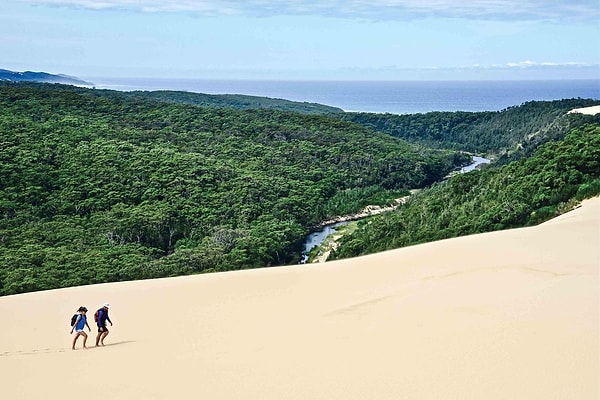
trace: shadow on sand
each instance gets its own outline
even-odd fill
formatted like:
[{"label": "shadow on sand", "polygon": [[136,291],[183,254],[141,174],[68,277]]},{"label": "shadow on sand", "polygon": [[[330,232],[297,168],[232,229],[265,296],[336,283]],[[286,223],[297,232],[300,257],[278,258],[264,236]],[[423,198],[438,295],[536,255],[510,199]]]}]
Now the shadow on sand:
[{"label": "shadow on sand", "polygon": [[[53,353],[69,352],[72,350],[65,348],[57,349],[47,348],[45,349],[19,350],[15,351],[0,352],[0,357],[14,356],[31,355],[35,355]],[[126,341],[118,341],[120,342],[107,343],[103,346],[98,346],[98,348],[116,346],[131,343],[136,343],[132,340],[128,340]],[[97,347],[92,344],[91,346],[88,346],[88,351]],[[78,346],[77,351],[82,350],[82,348]]]},{"label": "shadow on sand", "polygon": [[131,340],[125,340],[127,341],[112,342],[104,344],[106,345],[94,346],[96,345],[89,346],[89,348],[98,348],[116,346],[131,343],[135,343],[135,341]]}]

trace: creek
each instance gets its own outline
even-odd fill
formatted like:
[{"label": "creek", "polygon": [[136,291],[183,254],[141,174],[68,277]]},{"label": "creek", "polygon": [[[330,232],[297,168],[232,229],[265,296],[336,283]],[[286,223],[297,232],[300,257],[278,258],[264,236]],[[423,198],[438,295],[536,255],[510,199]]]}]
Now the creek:
[{"label": "creek", "polygon": [[303,264],[308,260],[308,252],[315,247],[320,246],[327,237],[335,232],[337,227],[345,225],[349,222],[345,221],[343,222],[339,222],[323,226],[321,230],[310,233],[307,237],[304,244],[304,248],[301,259],[300,263]]},{"label": "creek", "polygon": [[479,165],[484,164],[490,163],[490,160],[482,157],[474,156],[472,157],[473,163],[469,165],[462,168],[461,168],[460,172],[463,173],[469,172],[477,168]]},{"label": "creek", "polygon": [[[310,233],[307,237],[305,241],[300,263],[303,264],[308,261],[308,254],[313,248],[321,245],[329,235],[333,234],[337,230],[334,228],[347,224],[349,221],[342,221],[324,225],[317,231]],[[490,163],[490,160],[482,157],[474,156],[472,158],[473,163],[460,169],[460,173],[466,173],[475,170],[480,165]]]}]

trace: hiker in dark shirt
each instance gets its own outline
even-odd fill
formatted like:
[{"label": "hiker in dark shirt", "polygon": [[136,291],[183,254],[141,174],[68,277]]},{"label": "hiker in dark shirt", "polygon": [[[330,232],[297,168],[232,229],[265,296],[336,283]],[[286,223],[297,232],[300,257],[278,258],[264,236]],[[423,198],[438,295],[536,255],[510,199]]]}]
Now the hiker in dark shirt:
[{"label": "hiker in dark shirt", "polygon": [[98,309],[97,313],[96,323],[98,327],[98,333],[96,339],[96,346],[100,345],[104,346],[104,340],[109,333],[109,330],[107,329],[106,322],[108,321],[112,327],[113,324],[108,315],[108,311],[110,307],[110,303],[105,303],[102,308]]}]

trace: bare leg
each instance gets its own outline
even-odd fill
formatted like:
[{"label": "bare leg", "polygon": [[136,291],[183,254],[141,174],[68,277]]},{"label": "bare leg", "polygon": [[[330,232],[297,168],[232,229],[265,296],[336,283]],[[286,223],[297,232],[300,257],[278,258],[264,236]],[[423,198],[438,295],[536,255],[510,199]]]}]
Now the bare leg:
[{"label": "bare leg", "polygon": [[99,344],[100,338],[103,332],[98,332],[97,336],[96,337],[95,345],[98,346]]},{"label": "bare leg", "polygon": [[81,332],[81,334],[83,337],[83,349],[87,349],[86,344],[86,343],[88,336],[85,332]]},{"label": "bare leg", "polygon": [[109,333],[110,332],[107,331],[103,332],[100,342],[103,347],[104,345],[104,340]]},{"label": "bare leg", "polygon": [[72,343],[72,350],[76,350],[75,349],[76,342],[80,334],[81,333],[76,333]]}]

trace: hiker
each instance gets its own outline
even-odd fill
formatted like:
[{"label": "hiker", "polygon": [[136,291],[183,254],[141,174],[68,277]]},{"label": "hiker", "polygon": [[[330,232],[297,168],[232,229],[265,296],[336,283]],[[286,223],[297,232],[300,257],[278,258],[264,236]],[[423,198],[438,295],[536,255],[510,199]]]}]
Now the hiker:
[{"label": "hiker", "polygon": [[113,324],[108,315],[108,311],[110,307],[110,303],[104,303],[103,307],[102,307],[96,311],[95,318],[98,328],[98,333],[96,339],[96,346],[100,345],[104,346],[104,341],[105,337],[109,334],[109,330],[107,329],[106,322],[108,321],[112,327]]},{"label": "hiker", "polygon": [[83,336],[83,349],[87,349],[86,343],[88,336],[83,329],[87,326],[88,329],[91,333],[91,329],[88,323],[86,314],[88,310],[83,306],[78,309],[74,323],[72,324],[72,328],[70,333],[72,334],[75,329],[76,334],[73,340],[72,345],[72,350],[75,350],[76,342],[79,336]]}]

